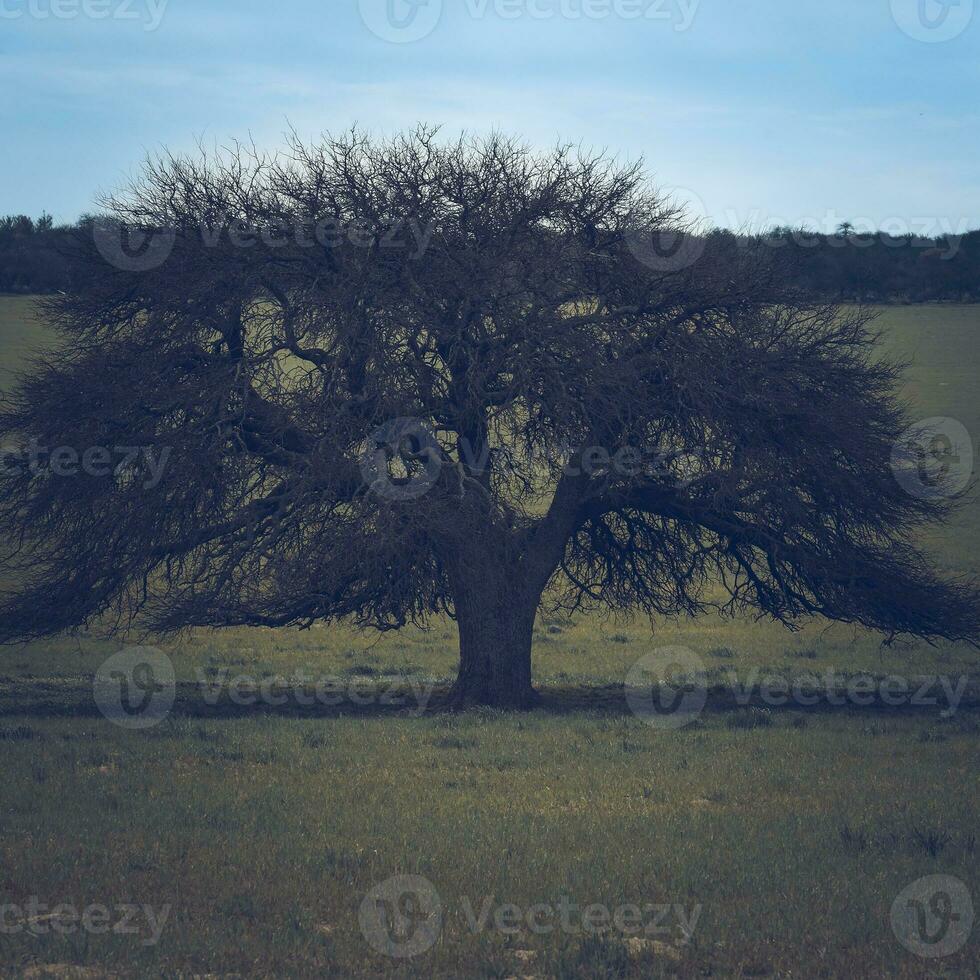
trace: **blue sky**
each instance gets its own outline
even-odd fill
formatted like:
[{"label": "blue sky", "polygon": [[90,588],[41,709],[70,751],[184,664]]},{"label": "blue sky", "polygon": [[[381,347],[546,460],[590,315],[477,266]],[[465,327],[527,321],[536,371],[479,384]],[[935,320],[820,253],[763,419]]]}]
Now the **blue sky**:
[{"label": "blue sky", "polygon": [[959,231],[980,224],[980,15],[967,0],[410,0],[305,0],[0,0],[0,213],[49,211],[58,219],[73,219],[134,172],[144,154],[161,146],[190,150],[199,137],[211,144],[251,134],[262,147],[277,148],[289,123],[305,136],[357,124],[381,134],[422,121],[444,124],[446,131],[504,129],[543,147],[562,139],[645,159],[651,176],[716,224],[760,228],[778,222],[823,227],[847,219],[900,229]]}]

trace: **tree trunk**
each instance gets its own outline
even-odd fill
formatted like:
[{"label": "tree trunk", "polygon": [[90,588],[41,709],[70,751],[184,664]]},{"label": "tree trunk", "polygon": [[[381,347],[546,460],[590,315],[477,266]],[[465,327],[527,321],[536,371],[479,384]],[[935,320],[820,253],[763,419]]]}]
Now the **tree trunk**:
[{"label": "tree trunk", "polygon": [[458,676],[451,695],[451,704],[460,707],[482,705],[511,709],[529,709],[539,702],[539,696],[531,685],[531,653],[533,626],[540,596],[531,589],[513,584],[504,573],[498,573],[497,581],[491,573],[458,590],[455,603],[460,642],[460,663]]}]

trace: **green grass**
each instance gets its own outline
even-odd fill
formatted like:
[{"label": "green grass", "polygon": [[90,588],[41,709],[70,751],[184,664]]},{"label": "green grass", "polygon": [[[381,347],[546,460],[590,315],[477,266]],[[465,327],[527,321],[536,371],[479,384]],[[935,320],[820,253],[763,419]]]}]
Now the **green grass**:
[{"label": "green grass", "polygon": [[[540,976],[655,976],[675,970],[686,976],[918,976],[921,968],[888,931],[891,902],[907,883],[929,873],[956,875],[977,895],[975,728],[958,719],[942,724],[943,740],[920,738],[938,727],[933,719],[898,719],[880,731],[853,717],[815,717],[802,729],[781,715],[771,727],[733,730],[715,715],[682,732],[659,732],[631,718],[606,718],[583,712],[568,716],[503,717],[486,712],[412,720],[397,717],[316,721],[252,718],[220,722],[174,720],[146,733],[126,733],[103,722],[29,721],[34,736],[4,742],[1,855],[4,900],[115,904],[127,902],[174,908],[158,945],[145,947],[131,937],[3,937],[6,969],[32,961],[90,964],[125,975],[508,976],[520,971],[515,948],[535,952],[528,972]],[[686,945],[672,917],[665,950],[649,946],[634,958],[621,937],[608,937],[599,950],[582,935],[472,933],[464,903],[558,904],[563,896],[580,905],[670,904],[703,911]],[[369,888],[395,874],[423,874],[437,890],[445,910],[444,931],[434,948],[414,961],[391,961],[368,948],[358,924],[358,907]],[[976,943],[943,964],[947,976],[968,975]],[[589,959],[607,960],[607,973]]]},{"label": "green grass", "polygon": [[0,392],[8,391],[14,383],[18,372],[29,360],[31,356],[51,344],[53,337],[37,314],[37,298],[27,296],[7,296],[0,294],[0,381]]},{"label": "green grass", "polygon": [[[92,676],[118,643],[60,639],[0,651],[0,903],[27,903],[173,906],[156,945],[142,945],[142,936],[0,934],[0,976],[29,976],[37,964],[88,967],[80,976],[366,976],[418,977],[879,976],[980,976],[980,925],[960,952],[932,963],[907,953],[888,926],[892,901],[911,881],[933,873],[959,877],[980,907],[977,829],[979,712],[967,706],[945,719],[935,707],[915,711],[736,709],[724,695],[732,673],[743,682],[754,667],[791,679],[833,668],[842,673],[969,675],[972,704],[980,688],[976,652],[957,645],[902,644],[883,650],[878,637],[850,628],[814,623],[796,635],[769,624],[708,618],[678,623],[541,617],[535,633],[535,679],[549,694],[546,710],[521,717],[474,711],[460,715],[345,705],[327,711],[207,706],[194,682],[201,676],[334,676],[369,693],[397,683],[446,683],[455,671],[455,631],[449,623],[377,637],[343,629],[200,631],[165,647],[180,681],[177,707],[161,724],[140,733],[113,726],[94,710]],[[925,415],[949,415],[980,432],[980,307],[888,308],[884,320],[891,349],[916,357],[908,392]],[[631,944],[623,934],[473,932],[466,918],[469,905],[559,905],[563,896],[580,906],[666,904],[702,912],[686,944],[671,913],[665,935]],[[699,720],[674,732],[645,724],[623,707],[620,685],[637,658],[670,643],[684,645],[701,656],[713,697]],[[443,930],[432,949],[413,960],[391,959],[373,951],[359,926],[358,909],[370,889],[394,874],[422,874],[437,889],[444,912]],[[27,299],[0,300],[0,343],[7,377],[43,332]],[[974,500],[953,526],[928,540],[949,568],[977,570],[980,535]]]}]

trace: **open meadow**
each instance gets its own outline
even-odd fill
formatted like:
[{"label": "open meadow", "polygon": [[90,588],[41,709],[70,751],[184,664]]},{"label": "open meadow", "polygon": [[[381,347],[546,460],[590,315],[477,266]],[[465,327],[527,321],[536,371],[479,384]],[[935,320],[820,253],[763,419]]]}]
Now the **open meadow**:
[{"label": "open meadow", "polygon": [[[122,644],[84,636],[0,649],[0,977],[208,976],[549,977],[980,977],[980,926],[943,956],[898,926],[932,893],[906,890],[927,876],[958,882],[980,903],[980,660],[969,646],[901,641],[883,648],[880,637],[852,627],[813,622],[795,634],[771,623],[713,618],[673,622],[539,616],[534,635],[534,677],[544,705],[530,714],[439,710],[456,668],[456,633],[450,621],[378,636],[346,629],[197,631],[152,653],[173,670],[172,700],[146,728],[104,716],[93,679]],[[920,418],[949,417],[980,433],[980,306],[930,305],[882,308],[885,348],[910,359],[907,394]],[[639,709],[623,687],[639,661],[665,647],[683,647],[696,667],[684,691],[707,699],[673,724]],[[29,297],[0,297],[0,389],[48,338]],[[980,572],[976,491],[952,523],[925,542],[951,571]],[[968,924],[962,901],[955,895],[944,926],[953,937]],[[890,707],[879,696],[886,679],[906,686]],[[378,938],[378,908],[400,927]],[[85,913],[103,925],[79,928]]]}]

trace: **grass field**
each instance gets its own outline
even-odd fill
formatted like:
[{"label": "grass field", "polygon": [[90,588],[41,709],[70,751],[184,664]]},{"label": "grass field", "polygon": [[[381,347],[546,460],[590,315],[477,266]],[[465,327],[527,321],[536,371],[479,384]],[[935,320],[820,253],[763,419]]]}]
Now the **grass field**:
[{"label": "grass field", "polygon": [[[84,637],[0,650],[0,976],[158,976],[731,977],[980,976],[980,926],[948,956],[929,959],[911,953],[892,930],[892,908],[905,888],[927,875],[959,880],[980,904],[977,830],[980,669],[976,652],[958,645],[899,644],[887,649],[865,631],[816,623],[795,634],[769,624],[711,618],[681,623],[541,618],[535,632],[535,680],[546,693],[545,709],[525,716],[432,711],[454,669],[455,632],[450,623],[379,637],[344,630],[199,632],[161,650],[174,668],[176,701],[160,723],[138,731],[108,722],[93,698],[93,675],[121,645]],[[980,306],[887,308],[882,319],[890,349],[913,359],[907,393],[923,416],[949,416],[980,433]],[[775,681],[810,683],[832,670],[835,690],[857,679],[876,685],[882,677],[963,679],[962,703],[907,703],[888,711],[850,696],[841,704],[738,704],[733,695],[755,669]],[[622,684],[637,660],[666,645],[682,645],[699,659],[710,696],[701,715],[675,730],[637,717],[623,700]],[[411,958],[386,955],[372,946],[372,889],[396,875],[423,876],[419,900],[398,907],[428,948]],[[44,335],[30,299],[0,299],[0,389]],[[951,526],[927,540],[949,569],[979,571],[980,529],[974,496]],[[104,924],[72,924],[71,912],[106,907]],[[329,678],[332,697],[308,704],[317,679]]]}]

